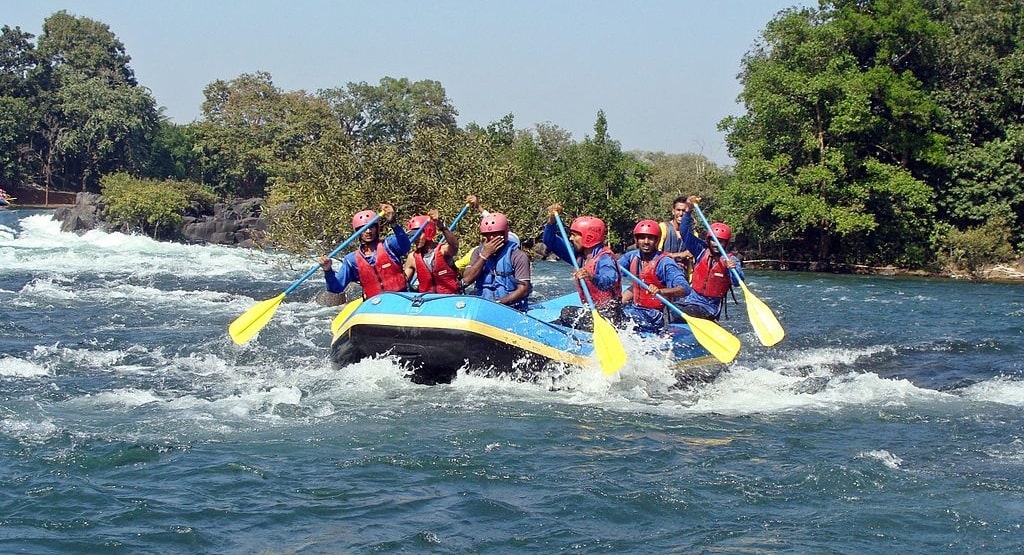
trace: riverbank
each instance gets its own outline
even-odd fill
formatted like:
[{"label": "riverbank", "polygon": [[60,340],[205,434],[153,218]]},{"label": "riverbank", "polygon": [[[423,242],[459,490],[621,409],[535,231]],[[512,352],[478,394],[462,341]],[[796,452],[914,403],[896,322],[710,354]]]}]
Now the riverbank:
[{"label": "riverbank", "polygon": [[972,280],[1016,282],[1024,281],[1024,257],[1014,262],[998,263],[987,265],[973,272],[967,271],[947,271],[901,268],[893,266],[880,266],[837,264],[825,264],[807,261],[789,261],[773,259],[752,259],[743,261],[744,268],[781,271],[795,271],[888,276],[929,277],[962,280]]},{"label": "riverbank", "polygon": [[[267,221],[262,215],[262,199],[246,199],[228,203],[218,203],[213,214],[186,217],[179,234],[179,241],[189,243],[202,243],[237,246],[245,248],[264,247],[263,238],[267,229]],[[743,260],[744,268],[767,270],[891,276],[925,277],[1002,282],[1024,282],[1024,257],[1014,262],[989,264],[974,271],[960,270],[955,271],[900,268],[893,266],[876,266],[822,263],[811,261],[796,261],[751,258]],[[74,204],[33,205],[34,208],[55,209],[54,217],[61,222],[63,231],[80,233],[91,229],[107,227],[103,219],[103,204],[101,195],[77,192]],[[534,248],[530,254],[542,258],[546,254]],[[19,203],[18,208],[30,208]]]}]

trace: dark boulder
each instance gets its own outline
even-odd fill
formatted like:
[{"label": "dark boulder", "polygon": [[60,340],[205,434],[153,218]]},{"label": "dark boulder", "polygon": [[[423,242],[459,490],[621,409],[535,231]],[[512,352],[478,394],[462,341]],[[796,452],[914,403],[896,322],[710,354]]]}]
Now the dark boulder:
[{"label": "dark boulder", "polygon": [[55,210],[54,217],[61,222],[61,230],[65,232],[83,233],[93,229],[106,229],[106,224],[103,217],[104,205],[103,196],[93,193],[81,192],[76,195],[74,206],[68,207],[62,207]]}]

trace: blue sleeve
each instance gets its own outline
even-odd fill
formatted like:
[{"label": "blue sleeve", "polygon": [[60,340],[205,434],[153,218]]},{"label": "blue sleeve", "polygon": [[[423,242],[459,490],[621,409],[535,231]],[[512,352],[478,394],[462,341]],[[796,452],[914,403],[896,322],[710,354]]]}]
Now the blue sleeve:
[{"label": "blue sleeve", "polygon": [[707,243],[703,240],[697,237],[692,231],[692,214],[685,211],[679,225],[682,238],[685,247],[693,256],[696,261],[707,248]]},{"label": "blue sleeve", "polygon": [[568,263],[572,263],[573,258],[568,252],[563,238],[556,224],[549,223],[544,226],[542,237],[542,241],[548,249],[560,259]]},{"label": "blue sleeve", "polygon": [[660,260],[655,272],[666,287],[682,287],[688,292],[690,288],[683,270],[669,257],[665,257]]},{"label": "blue sleeve", "polygon": [[325,284],[327,291],[334,293],[342,293],[345,288],[340,282],[337,276],[337,272],[332,269],[324,272]]},{"label": "blue sleeve", "polygon": [[340,266],[337,271],[325,272],[325,279],[327,286],[327,290],[333,293],[342,293],[348,285],[354,281],[358,281],[358,270],[355,265],[356,252],[349,252],[342,260]]},{"label": "blue sleeve", "polygon": [[385,246],[395,257],[395,259],[401,262],[404,257],[410,250],[411,244],[408,234],[401,225],[397,224],[393,226],[393,235],[389,236],[385,241]]},{"label": "blue sleeve", "polygon": [[330,293],[342,293],[350,282],[357,281],[358,271],[355,267],[354,253],[348,253],[342,260],[340,265],[337,271],[333,270],[324,273],[326,288]]},{"label": "blue sleeve", "polygon": [[616,267],[617,263],[613,255],[601,255],[598,259],[595,267],[596,273],[592,281],[598,289],[605,291],[614,287],[616,282],[619,281],[619,274]]},{"label": "blue sleeve", "polygon": [[[635,249],[628,251],[620,257],[618,261],[618,265],[623,269],[629,271],[633,260],[639,255],[639,250]],[[625,278],[632,284],[632,280],[627,277]]]}]

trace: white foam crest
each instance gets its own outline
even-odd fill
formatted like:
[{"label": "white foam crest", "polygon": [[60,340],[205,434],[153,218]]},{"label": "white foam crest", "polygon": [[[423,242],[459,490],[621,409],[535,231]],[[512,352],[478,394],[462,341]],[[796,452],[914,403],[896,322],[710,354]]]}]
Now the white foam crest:
[{"label": "white foam crest", "polygon": [[985,449],[986,454],[996,460],[1014,464],[1018,464],[1024,461],[1024,440],[1015,437],[1010,443],[1001,445],[998,444]]},{"label": "white foam crest", "polygon": [[0,421],[0,434],[6,436],[18,438],[20,442],[32,445],[43,444],[58,434],[60,430],[52,421],[48,420],[37,421],[20,419],[4,419]]},{"label": "white foam crest", "polygon": [[293,267],[308,269],[315,261],[280,253],[271,253],[255,250],[213,245],[192,245],[159,241],[143,236],[93,230],[80,235],[60,231],[60,223],[48,215],[33,215],[19,221],[22,231],[12,237],[0,237],[0,254],[5,260],[5,269],[33,272],[59,272],[65,274],[92,273],[142,276],[174,274],[179,276],[200,275],[207,277],[240,274],[251,278],[270,279],[286,279],[297,272]]},{"label": "white foam crest", "polygon": [[49,375],[49,371],[43,367],[30,361],[15,357],[4,357],[0,359],[0,376],[4,376],[28,378],[44,376]]},{"label": "white foam crest", "polygon": [[105,304],[114,301],[126,301],[151,307],[168,307],[179,308],[185,305],[192,311],[226,307],[235,310],[243,310],[253,303],[252,297],[208,290],[160,289],[155,287],[125,283],[95,283],[79,285],[59,276],[48,276],[34,279],[27,283],[19,293],[23,296],[16,301],[23,306],[31,306],[31,302],[37,300],[48,302],[54,299],[101,303]]},{"label": "white foam crest", "polygon": [[1000,376],[992,379],[977,383],[963,389],[961,395],[966,399],[982,402],[991,402],[1018,407],[1024,407],[1024,381],[1007,377]]},{"label": "white foam crest", "polygon": [[899,457],[883,449],[884,450],[875,450],[858,453],[856,458],[869,459],[877,460],[889,468],[895,470],[899,470],[904,461]]},{"label": "white foam crest", "polygon": [[72,364],[76,367],[82,367],[120,373],[147,373],[152,371],[152,367],[147,365],[134,365],[124,364],[125,358],[133,354],[142,353],[150,357],[161,357],[159,350],[151,351],[141,346],[133,346],[125,350],[108,350],[72,347],[64,347],[56,344],[47,346],[37,344],[33,351],[32,359],[43,360],[57,360]]},{"label": "white foam crest", "polygon": [[73,401],[70,405],[87,405],[99,407],[108,407],[113,406],[127,408],[132,408],[146,405],[152,403],[156,403],[161,402],[161,398],[151,391],[146,390],[130,389],[119,389],[101,392],[93,394],[88,394]]},{"label": "white foam crest", "polygon": [[686,411],[703,413],[708,412],[739,415],[813,410],[830,412],[845,406],[871,406],[904,407],[916,401],[947,400],[952,396],[936,391],[917,387],[906,379],[884,379],[874,374],[846,374],[835,376],[824,374],[809,377],[791,376],[762,369],[748,370],[733,368],[702,389],[693,406],[686,407]]},{"label": "white foam crest", "polygon": [[861,360],[882,353],[895,353],[895,347],[887,345],[875,345],[856,348],[842,348],[826,347],[801,349],[782,352],[781,356],[773,356],[760,358],[756,361],[757,367],[768,369],[785,374],[802,375],[852,366]]}]

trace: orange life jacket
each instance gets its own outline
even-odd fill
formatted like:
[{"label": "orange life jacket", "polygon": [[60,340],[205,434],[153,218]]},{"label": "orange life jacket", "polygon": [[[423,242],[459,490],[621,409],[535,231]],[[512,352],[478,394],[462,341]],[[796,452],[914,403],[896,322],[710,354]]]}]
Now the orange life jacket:
[{"label": "orange life jacket", "polygon": [[[618,271],[618,265],[616,262],[615,266],[617,275],[617,279],[614,285],[608,290],[601,290],[596,287],[591,280],[585,280],[591,297],[594,302],[595,306],[600,307],[615,302],[621,302],[621,275]],[[600,258],[605,255],[610,256],[614,260],[614,254],[610,247],[605,245],[596,255],[586,260],[581,269],[586,269],[591,275],[595,275],[597,263]],[[578,292],[582,303],[586,306],[586,298],[582,290],[579,280],[576,280]]]},{"label": "orange life jacket", "polygon": [[692,276],[692,289],[703,296],[711,298],[724,298],[732,286],[729,268],[722,262],[721,257],[713,257],[710,248],[705,250],[705,255],[695,264]]},{"label": "orange life jacket", "polygon": [[[638,271],[641,261],[639,255],[630,263],[630,271],[639,278],[646,284],[655,286],[660,289],[666,286],[657,276],[656,269],[662,258],[667,256],[663,253],[658,253],[642,270]],[[634,282],[632,286],[633,302],[638,306],[651,309],[660,309],[663,305],[659,299],[648,291],[647,287],[642,287]]]},{"label": "orange life jacket", "polygon": [[360,285],[362,286],[364,299],[368,299],[384,291],[406,291],[408,285],[402,265],[396,262],[387,251],[384,245],[384,241],[377,241],[374,264],[372,266],[361,252],[356,253],[355,259],[358,272]]},{"label": "orange life jacket", "polygon": [[448,263],[448,259],[440,253],[443,245],[438,244],[434,250],[432,265],[428,265],[422,254],[418,252],[413,252],[419,293],[446,293],[450,294],[459,292],[458,274],[454,267]]}]

